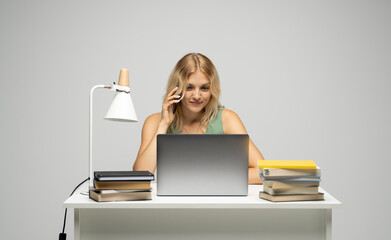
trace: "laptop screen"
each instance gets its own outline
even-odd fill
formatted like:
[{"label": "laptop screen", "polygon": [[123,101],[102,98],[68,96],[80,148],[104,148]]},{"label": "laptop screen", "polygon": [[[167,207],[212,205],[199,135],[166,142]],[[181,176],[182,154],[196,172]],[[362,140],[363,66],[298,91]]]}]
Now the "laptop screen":
[{"label": "laptop screen", "polygon": [[248,174],[249,138],[247,134],[161,134],[157,136],[157,195],[162,196],[236,196],[234,195],[245,196],[248,192]]}]

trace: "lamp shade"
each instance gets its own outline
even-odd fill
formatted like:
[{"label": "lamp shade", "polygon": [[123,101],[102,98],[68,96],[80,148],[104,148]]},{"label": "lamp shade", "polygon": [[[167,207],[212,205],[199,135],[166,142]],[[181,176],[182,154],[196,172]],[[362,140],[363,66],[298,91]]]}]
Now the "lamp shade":
[{"label": "lamp shade", "polygon": [[131,97],[130,93],[122,92],[117,91],[115,95],[110,107],[107,112],[104,118],[107,120],[120,121],[124,121],[137,122],[138,120]]}]

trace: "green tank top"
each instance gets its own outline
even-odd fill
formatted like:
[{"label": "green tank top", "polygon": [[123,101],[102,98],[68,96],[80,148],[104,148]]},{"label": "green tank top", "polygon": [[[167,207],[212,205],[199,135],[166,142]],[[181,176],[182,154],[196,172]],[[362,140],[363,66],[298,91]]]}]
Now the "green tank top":
[{"label": "green tank top", "polygon": [[[210,121],[209,122],[205,134],[224,134],[222,118],[222,114],[223,108],[220,108],[218,111],[216,116]],[[179,132],[175,133],[171,131],[171,128],[168,128],[166,134],[181,134],[181,132]]]}]

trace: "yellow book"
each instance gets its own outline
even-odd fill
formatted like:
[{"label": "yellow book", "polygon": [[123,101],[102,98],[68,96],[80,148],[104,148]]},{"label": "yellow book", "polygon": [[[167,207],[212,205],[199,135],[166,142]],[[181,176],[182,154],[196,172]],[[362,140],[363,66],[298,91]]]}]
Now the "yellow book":
[{"label": "yellow book", "polygon": [[316,164],[311,160],[258,160],[258,167],[261,168],[279,168],[298,169],[316,169]]}]

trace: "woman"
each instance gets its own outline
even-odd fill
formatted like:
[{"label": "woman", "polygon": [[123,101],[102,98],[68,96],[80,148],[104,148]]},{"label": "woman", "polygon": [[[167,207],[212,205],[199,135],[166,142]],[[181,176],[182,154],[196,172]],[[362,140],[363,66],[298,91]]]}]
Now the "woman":
[{"label": "woman", "polygon": [[[135,162],[133,168],[135,171],[140,170],[147,170],[154,173],[156,166],[156,143],[158,134],[164,134],[168,133],[179,134],[247,134],[246,130],[242,122],[236,113],[230,110],[224,108],[219,104],[220,88],[219,76],[212,62],[204,55],[197,53],[191,53],[186,55],[177,63],[168,80],[167,89],[162,106],[162,112],[153,114],[146,119],[142,131],[141,145]],[[250,139],[249,144],[249,184],[261,184],[257,167],[257,160],[264,158],[261,153]]]}]

